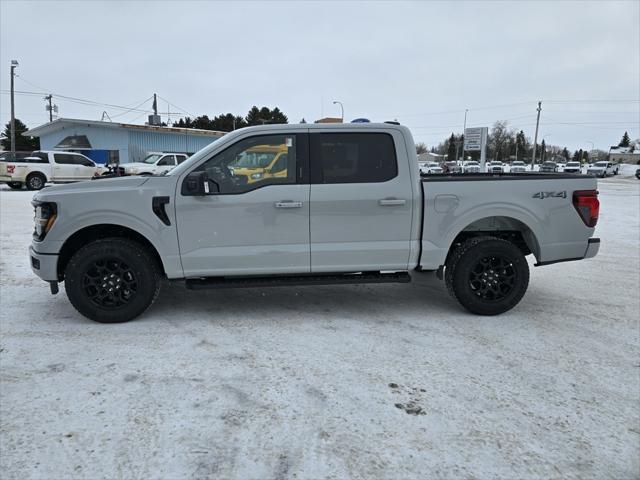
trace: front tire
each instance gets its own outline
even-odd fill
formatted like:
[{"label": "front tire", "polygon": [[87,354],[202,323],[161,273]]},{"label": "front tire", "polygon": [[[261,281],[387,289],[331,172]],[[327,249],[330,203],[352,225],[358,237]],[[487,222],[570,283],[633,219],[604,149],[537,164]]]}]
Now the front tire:
[{"label": "front tire", "polygon": [[16,190],[21,190],[23,185],[22,184],[21,182],[8,182],[7,184],[11,189]]},{"label": "front tire", "polygon": [[468,240],[454,250],[447,261],[445,272],[445,280],[448,292],[466,309],[472,313],[483,315],[495,315],[503,313],[515,307],[525,294],[529,281],[529,268],[526,258],[517,246],[510,242],[493,237],[476,237]]},{"label": "front tire", "polygon": [[77,251],[70,260],[65,271],[65,288],[68,298],[77,311],[89,319],[103,323],[114,323],[127,322],[142,314],[156,299],[160,291],[161,279],[160,268],[155,258],[139,243],[123,238],[107,238],[92,242]]},{"label": "front tire", "polygon": [[32,173],[27,176],[26,181],[26,185],[28,190],[41,190],[45,185],[46,181],[46,177],[40,173]]}]

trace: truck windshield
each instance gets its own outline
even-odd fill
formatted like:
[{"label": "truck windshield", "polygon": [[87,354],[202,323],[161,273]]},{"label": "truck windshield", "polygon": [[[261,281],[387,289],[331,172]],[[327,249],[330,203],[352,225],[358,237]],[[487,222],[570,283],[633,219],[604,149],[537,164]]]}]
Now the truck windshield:
[{"label": "truck windshield", "polygon": [[159,154],[151,154],[149,155],[143,159],[142,163],[149,164],[154,164],[163,156]]},{"label": "truck windshield", "polygon": [[607,166],[607,162],[597,162],[596,161],[595,166],[600,167],[605,167]]}]

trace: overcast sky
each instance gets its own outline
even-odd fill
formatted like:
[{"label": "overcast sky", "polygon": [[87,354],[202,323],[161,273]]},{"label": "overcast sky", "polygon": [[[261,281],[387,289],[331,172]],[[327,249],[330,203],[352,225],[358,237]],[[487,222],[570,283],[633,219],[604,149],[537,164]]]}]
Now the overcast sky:
[{"label": "overcast sky", "polygon": [[[502,119],[534,138],[536,100],[543,101],[539,139],[546,135],[546,143],[577,148],[609,148],[627,129],[633,139],[640,137],[640,1],[562,2],[525,1],[501,2],[191,2],[187,1],[137,2],[33,2],[0,0],[0,120],[3,125],[10,119],[9,94],[10,60],[18,60],[16,91],[53,93],[60,117],[100,119],[104,110],[116,121],[144,123],[146,112],[56,98],[56,94],[103,104],[136,107],[155,92],[163,98],[158,104],[165,121],[168,107],[174,119],[184,114],[213,116],[226,111],[244,115],[252,105],[280,107],[292,122],[341,115],[335,100],[343,102],[347,121],[361,116],[376,121],[396,119],[412,128],[416,140],[433,146],[453,131],[461,133],[465,109],[469,109],[467,126],[487,126]],[[42,95],[17,94],[15,115],[32,128],[49,120]],[[151,109],[151,100],[137,108]]]}]

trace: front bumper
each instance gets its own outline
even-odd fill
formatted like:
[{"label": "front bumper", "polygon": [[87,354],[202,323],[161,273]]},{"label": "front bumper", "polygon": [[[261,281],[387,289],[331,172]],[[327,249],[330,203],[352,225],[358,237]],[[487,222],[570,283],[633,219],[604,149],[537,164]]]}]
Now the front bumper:
[{"label": "front bumper", "polygon": [[57,254],[45,254],[37,252],[34,249],[32,245],[29,248],[30,263],[32,271],[43,280],[50,282],[57,282],[58,280],[57,270],[58,256]]}]

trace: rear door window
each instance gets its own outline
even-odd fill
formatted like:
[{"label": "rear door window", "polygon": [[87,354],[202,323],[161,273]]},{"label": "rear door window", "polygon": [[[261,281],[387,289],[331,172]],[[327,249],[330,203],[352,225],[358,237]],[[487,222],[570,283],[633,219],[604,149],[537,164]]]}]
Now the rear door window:
[{"label": "rear door window", "polygon": [[56,164],[60,164],[73,165],[80,164],[80,162],[76,160],[76,156],[71,154],[59,153],[55,153],[54,156],[54,161]]},{"label": "rear door window", "polygon": [[332,184],[337,183],[376,183],[389,181],[398,175],[398,170],[395,146],[391,135],[384,133],[368,133],[312,133],[310,137],[311,155],[312,183]]}]

